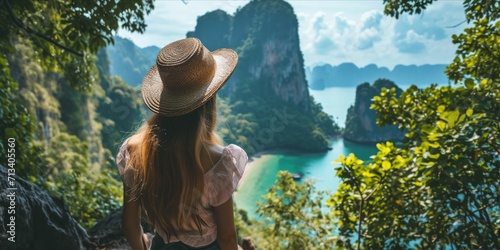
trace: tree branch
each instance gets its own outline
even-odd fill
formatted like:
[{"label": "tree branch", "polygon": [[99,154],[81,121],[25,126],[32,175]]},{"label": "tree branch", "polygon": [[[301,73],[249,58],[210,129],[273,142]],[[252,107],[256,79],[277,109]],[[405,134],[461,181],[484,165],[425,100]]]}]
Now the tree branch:
[{"label": "tree branch", "polygon": [[28,33],[36,36],[52,44],[57,47],[58,47],[75,55],[82,57],[85,55],[83,54],[63,45],[55,41],[43,34],[28,27],[21,22],[15,15],[9,3],[8,4],[8,0],[4,0],[5,3],[10,17],[14,24],[20,28]]},{"label": "tree branch", "polygon": [[449,26],[445,26],[445,28],[455,28],[466,22],[468,20],[465,20],[455,25]]}]

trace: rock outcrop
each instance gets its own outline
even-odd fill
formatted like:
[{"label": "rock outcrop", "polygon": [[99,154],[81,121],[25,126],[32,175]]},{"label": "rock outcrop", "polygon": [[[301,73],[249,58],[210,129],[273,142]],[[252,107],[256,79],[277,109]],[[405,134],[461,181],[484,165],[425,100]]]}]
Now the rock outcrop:
[{"label": "rock outcrop", "polygon": [[328,150],[327,137],[340,133],[332,118],[322,111],[322,107],[314,102],[310,95],[305,75],[304,62],[298,35],[298,20],[291,5],[284,0],[253,0],[231,15],[219,10],[213,11],[199,17],[195,30],[187,33],[187,37],[197,37],[212,50],[225,47],[233,48],[239,55],[238,66],[225,86],[217,94],[224,99],[230,109],[223,118],[230,122],[231,128],[222,134],[227,143],[235,143],[243,147],[250,154],[273,148],[289,148],[319,152]]},{"label": "rock outcrop", "polygon": [[[0,250],[23,250],[27,249],[48,250],[77,250],[86,249],[93,250],[98,249],[117,250],[130,249],[123,232],[122,225],[122,207],[114,211],[87,231],[74,220],[62,200],[51,196],[34,184],[28,182],[14,175],[8,175],[13,172],[0,164]],[[154,232],[148,224],[143,221],[142,225],[145,233],[153,237]]]},{"label": "rock outcrop", "polygon": [[402,91],[393,81],[382,79],[378,79],[372,86],[368,83],[363,83],[357,87],[355,104],[349,108],[346,121],[346,126],[344,132],[344,139],[357,143],[366,144],[373,144],[386,141],[402,141],[405,134],[394,125],[381,127],[376,124],[376,120],[377,116],[374,110],[370,109],[373,97],[379,95],[383,87],[389,89],[395,87],[398,98]]},{"label": "rock outcrop", "polygon": [[[131,249],[126,240],[123,232],[122,225],[122,218],[123,212],[121,207],[110,214],[87,231],[89,235],[91,240],[101,249],[112,250],[112,249],[121,250]],[[154,232],[152,229],[147,223],[143,222],[142,225],[144,232],[153,237]]]},{"label": "rock outcrop", "polygon": [[59,249],[76,250],[90,248],[95,248],[95,245],[90,239],[86,232],[71,216],[63,201],[49,195],[37,186],[22,179],[14,175],[9,175],[9,171],[13,172],[0,164],[0,249],[16,250],[27,249],[48,249],[46,250]]},{"label": "rock outcrop", "polygon": [[298,20],[291,5],[282,0],[254,0],[243,7],[232,16],[220,10],[207,13],[199,18],[195,30],[187,33],[187,37],[198,37],[210,49],[229,47],[237,51],[239,55],[239,65],[231,78],[226,85],[219,93],[223,96],[228,96],[236,92],[237,88],[249,84],[254,93],[280,99],[297,106],[307,113],[310,109],[310,100],[307,82],[305,76],[303,56],[300,47],[298,33]]}]

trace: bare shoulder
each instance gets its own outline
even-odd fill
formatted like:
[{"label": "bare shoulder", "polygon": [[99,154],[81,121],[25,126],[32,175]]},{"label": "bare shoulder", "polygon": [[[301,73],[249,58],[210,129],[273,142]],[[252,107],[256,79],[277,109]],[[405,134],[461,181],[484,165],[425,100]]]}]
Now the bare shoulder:
[{"label": "bare shoulder", "polygon": [[203,147],[207,150],[202,150],[201,153],[201,158],[202,164],[205,170],[206,171],[207,171],[213,167],[219,160],[222,156],[224,148],[223,146],[217,145],[209,144],[211,145],[205,145],[205,147]]},{"label": "bare shoulder", "polygon": [[212,152],[216,154],[222,154],[222,153],[224,149],[224,147],[220,145],[214,145],[212,144],[208,146],[208,149]]},{"label": "bare shoulder", "polygon": [[223,153],[224,147],[220,145],[209,145],[207,148],[210,155],[210,159],[211,157],[214,161],[213,163],[217,162],[221,157]]}]

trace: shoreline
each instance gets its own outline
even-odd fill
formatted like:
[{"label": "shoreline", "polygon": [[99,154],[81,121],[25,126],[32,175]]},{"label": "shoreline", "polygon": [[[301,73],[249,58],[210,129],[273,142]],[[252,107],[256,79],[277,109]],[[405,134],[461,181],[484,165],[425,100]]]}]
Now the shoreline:
[{"label": "shoreline", "polygon": [[263,152],[259,152],[248,158],[247,164],[246,164],[244,172],[239,182],[238,183],[235,195],[236,196],[238,192],[238,189],[244,186],[251,172],[255,171],[256,166],[259,162],[259,159],[263,159],[261,157],[265,155],[269,154],[272,152],[261,151]]},{"label": "shoreline", "polygon": [[[255,171],[256,165],[262,161],[261,157],[273,154],[288,154],[292,153],[301,154],[308,154],[321,153],[322,151],[319,152],[315,151],[299,150],[295,148],[278,148],[274,149],[269,149],[257,152],[253,155],[248,157],[247,166],[246,164],[245,170],[239,182],[236,190],[235,195],[237,195],[237,190],[242,187],[243,187],[249,176],[251,172]],[[339,136],[334,136],[327,139],[333,140],[344,139],[341,135]],[[329,146],[325,153],[331,150]]]}]

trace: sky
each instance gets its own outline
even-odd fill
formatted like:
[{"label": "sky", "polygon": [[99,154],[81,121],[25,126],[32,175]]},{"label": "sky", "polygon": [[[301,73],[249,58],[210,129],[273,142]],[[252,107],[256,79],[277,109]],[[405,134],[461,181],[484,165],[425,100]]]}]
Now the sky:
[{"label": "sky", "polygon": [[[397,64],[411,65],[436,64],[448,64],[453,60],[456,47],[452,44],[451,35],[460,33],[464,29],[466,24],[461,24],[465,19],[462,1],[454,0],[444,0],[438,1],[429,6],[422,14],[410,16],[404,15],[397,19],[383,15],[383,0],[287,0],[293,7],[299,21],[299,36],[301,49],[304,55],[305,65],[310,67],[327,63],[334,65],[346,62],[351,62],[362,68],[369,64],[375,64],[391,69]],[[186,32],[194,30],[197,17],[214,10],[221,9],[230,14],[234,14],[236,10],[249,2],[248,0],[156,0],[154,10],[146,17],[147,29],[143,34],[135,33],[119,30],[118,35],[128,38],[140,47],[155,46],[162,47],[171,42],[186,37]]]}]

